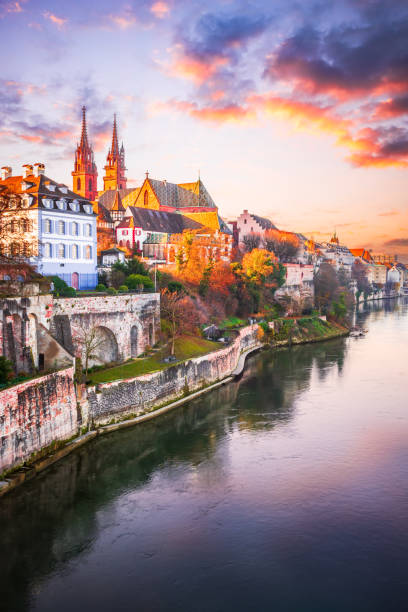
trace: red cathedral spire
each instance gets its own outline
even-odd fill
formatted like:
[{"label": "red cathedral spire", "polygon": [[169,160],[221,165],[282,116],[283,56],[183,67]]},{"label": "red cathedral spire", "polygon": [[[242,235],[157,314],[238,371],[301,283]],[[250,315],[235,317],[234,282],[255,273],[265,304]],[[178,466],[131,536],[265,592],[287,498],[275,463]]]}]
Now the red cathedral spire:
[{"label": "red cathedral spire", "polygon": [[86,107],[82,106],[82,122],[81,139],[77,147],[75,154],[75,158],[74,169],[71,173],[73,177],[73,191],[79,195],[91,200],[95,200],[97,196],[97,171],[94,159],[93,151],[88,141],[86,118]]},{"label": "red cathedral spire", "polygon": [[107,162],[104,168],[105,169],[104,184],[104,190],[118,190],[126,188],[127,179],[125,175],[126,170],[125,163],[125,150],[124,152],[123,142],[119,150],[117,122],[115,113],[113,123],[112,142],[111,147],[108,152],[107,158]]}]

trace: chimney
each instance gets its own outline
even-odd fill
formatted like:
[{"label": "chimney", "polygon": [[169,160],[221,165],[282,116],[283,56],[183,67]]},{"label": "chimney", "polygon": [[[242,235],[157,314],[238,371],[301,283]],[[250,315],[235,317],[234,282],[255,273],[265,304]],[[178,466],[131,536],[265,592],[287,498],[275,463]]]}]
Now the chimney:
[{"label": "chimney", "polygon": [[39,177],[40,175],[44,175],[45,171],[45,165],[42,163],[35,163],[34,166],[34,176]]},{"label": "chimney", "polygon": [[8,166],[5,166],[1,168],[1,180],[4,180],[12,176],[12,168]]},{"label": "chimney", "polygon": [[29,176],[33,174],[33,166],[29,164],[25,164],[23,165],[24,171],[24,178],[26,178]]}]

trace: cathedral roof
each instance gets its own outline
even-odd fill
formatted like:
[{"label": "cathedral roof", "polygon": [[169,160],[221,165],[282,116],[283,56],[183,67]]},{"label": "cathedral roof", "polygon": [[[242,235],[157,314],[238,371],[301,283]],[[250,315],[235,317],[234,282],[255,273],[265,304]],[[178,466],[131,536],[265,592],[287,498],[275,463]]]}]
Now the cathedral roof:
[{"label": "cathedral roof", "polygon": [[[203,227],[201,224],[181,214],[154,210],[131,206],[126,209],[132,214],[134,227],[141,227],[143,230],[170,234],[181,233],[186,229],[199,229]],[[129,227],[129,215],[120,222],[118,227]]]},{"label": "cathedral roof", "polygon": [[203,207],[216,208],[216,205],[200,179],[193,183],[176,184],[149,178],[147,180],[150,184],[161,206],[167,206],[176,208],[197,207]]},{"label": "cathedral roof", "polygon": [[[98,199],[98,203],[102,204],[106,208],[111,211],[115,202],[117,190],[111,189],[113,190],[108,190],[102,193]],[[132,192],[135,188],[127,188],[125,189],[118,190],[121,200]]]},{"label": "cathedral roof", "polygon": [[116,192],[114,201],[111,209],[110,210],[112,211],[121,212],[125,211],[125,209],[122,203],[122,200],[118,189]]}]

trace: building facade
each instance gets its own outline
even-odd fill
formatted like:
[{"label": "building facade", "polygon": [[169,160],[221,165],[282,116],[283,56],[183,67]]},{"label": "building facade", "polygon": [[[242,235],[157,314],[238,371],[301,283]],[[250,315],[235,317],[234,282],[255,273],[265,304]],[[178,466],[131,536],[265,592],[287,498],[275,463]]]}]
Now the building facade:
[{"label": "building facade", "polygon": [[82,106],[82,125],[80,142],[77,146],[75,154],[74,170],[72,171],[73,183],[73,191],[82,197],[93,201],[97,196],[97,178],[98,174],[94,158],[93,150],[88,140],[86,117],[86,107]]},{"label": "building facade", "polygon": [[104,166],[105,174],[103,178],[104,184],[104,191],[111,190],[119,190],[126,189],[127,177],[126,179],[125,154],[123,143],[119,149],[118,141],[118,132],[117,128],[116,115],[114,116],[112,139],[111,147],[108,152],[106,165]]},{"label": "building facade", "polygon": [[97,257],[96,215],[90,201],[69,190],[66,185],[60,184],[45,176],[43,164],[28,165],[24,166],[24,176],[12,176],[11,168],[5,166],[0,183],[1,224],[8,224],[9,231],[1,233],[0,247],[3,253],[12,257],[25,260],[36,268],[39,273],[45,276],[57,276],[76,289],[93,289],[97,283],[97,275],[96,271]]}]

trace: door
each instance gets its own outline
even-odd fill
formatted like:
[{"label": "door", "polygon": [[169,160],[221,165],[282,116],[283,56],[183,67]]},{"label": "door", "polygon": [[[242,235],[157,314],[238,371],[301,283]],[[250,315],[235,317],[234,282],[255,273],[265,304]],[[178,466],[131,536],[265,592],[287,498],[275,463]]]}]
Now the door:
[{"label": "door", "polygon": [[79,289],[79,276],[77,272],[73,272],[71,278],[71,286],[75,289]]}]

